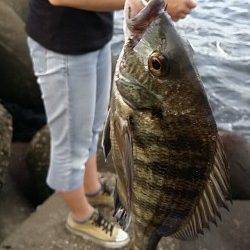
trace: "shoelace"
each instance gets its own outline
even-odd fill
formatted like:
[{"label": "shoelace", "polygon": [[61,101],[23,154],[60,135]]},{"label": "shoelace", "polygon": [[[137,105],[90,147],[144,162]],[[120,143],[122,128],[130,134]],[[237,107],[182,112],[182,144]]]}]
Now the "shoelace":
[{"label": "shoelace", "polygon": [[108,220],[103,217],[104,216],[97,212],[96,212],[93,214],[92,223],[93,224],[97,226],[102,228],[102,230],[103,230],[108,234],[109,232],[111,237],[112,236],[114,227],[114,224]]}]

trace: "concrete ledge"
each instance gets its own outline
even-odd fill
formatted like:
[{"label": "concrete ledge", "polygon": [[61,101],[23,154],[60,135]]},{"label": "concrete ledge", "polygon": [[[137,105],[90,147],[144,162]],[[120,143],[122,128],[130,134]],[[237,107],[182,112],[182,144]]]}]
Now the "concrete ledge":
[{"label": "concrete ledge", "polygon": [[[101,250],[105,249],[97,246],[90,242],[84,241],[82,238],[72,235],[66,231],[64,225],[68,210],[61,198],[54,194],[42,205],[14,232],[4,241],[0,247],[0,249],[12,249],[19,250],[23,249],[28,250],[57,250],[61,249],[74,250]],[[206,233],[204,237],[199,237],[198,240],[186,242],[181,242],[168,238],[163,238],[160,243],[158,249],[163,250],[167,249],[178,250],[245,250],[250,249],[250,201],[235,201],[231,212],[230,217],[225,211],[223,223],[219,223],[218,228],[211,226],[211,232]],[[111,211],[105,210],[103,212],[107,214]]]},{"label": "concrete ledge", "polygon": [[[107,248],[102,248],[88,241],[88,242],[77,236],[72,235],[66,230],[64,225],[68,210],[63,201],[58,195],[54,194],[29,217],[21,226],[6,239],[2,243],[0,246],[1,250],[5,249],[26,250],[57,250],[61,249],[74,250],[102,250]],[[165,245],[174,247],[168,248],[167,249],[176,249],[174,246],[172,240],[168,239],[165,243]],[[102,210],[103,213],[112,215],[110,211],[106,209],[107,210]],[[166,248],[159,248],[162,249],[166,249]]]}]

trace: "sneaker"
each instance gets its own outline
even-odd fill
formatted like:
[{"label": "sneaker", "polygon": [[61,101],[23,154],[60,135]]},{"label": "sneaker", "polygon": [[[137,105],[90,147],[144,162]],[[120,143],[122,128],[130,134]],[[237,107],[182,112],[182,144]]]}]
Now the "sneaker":
[{"label": "sneaker", "polygon": [[130,239],[128,234],[120,228],[117,224],[113,223],[106,219],[96,210],[95,210],[89,219],[81,223],[74,220],[71,212],[69,215],[66,222],[66,228],[71,232],[82,237],[86,240],[90,240],[95,243],[103,247],[112,248],[120,248],[125,246],[129,243]]},{"label": "sneaker", "polygon": [[105,206],[113,208],[114,206],[114,189],[109,185],[107,180],[104,178],[101,182],[101,186],[100,190],[93,194],[86,194],[86,196],[90,204],[95,207],[96,206]]}]

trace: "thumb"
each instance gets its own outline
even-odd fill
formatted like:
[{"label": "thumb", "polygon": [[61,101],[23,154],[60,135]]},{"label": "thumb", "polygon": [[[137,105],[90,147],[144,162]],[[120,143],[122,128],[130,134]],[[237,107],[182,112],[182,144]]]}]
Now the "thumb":
[{"label": "thumb", "polygon": [[197,6],[197,2],[194,0],[186,0],[186,3],[189,8],[195,8]]}]

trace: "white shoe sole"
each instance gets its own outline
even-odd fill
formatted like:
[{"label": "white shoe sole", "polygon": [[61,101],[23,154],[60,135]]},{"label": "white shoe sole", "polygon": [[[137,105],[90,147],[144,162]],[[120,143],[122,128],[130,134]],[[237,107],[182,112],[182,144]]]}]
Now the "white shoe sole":
[{"label": "white shoe sole", "polygon": [[66,228],[72,233],[76,235],[80,236],[85,240],[91,241],[98,245],[103,247],[110,248],[114,249],[124,247],[130,242],[130,241],[129,237],[128,239],[121,242],[109,242],[98,239],[92,236],[72,228],[66,222]]}]

